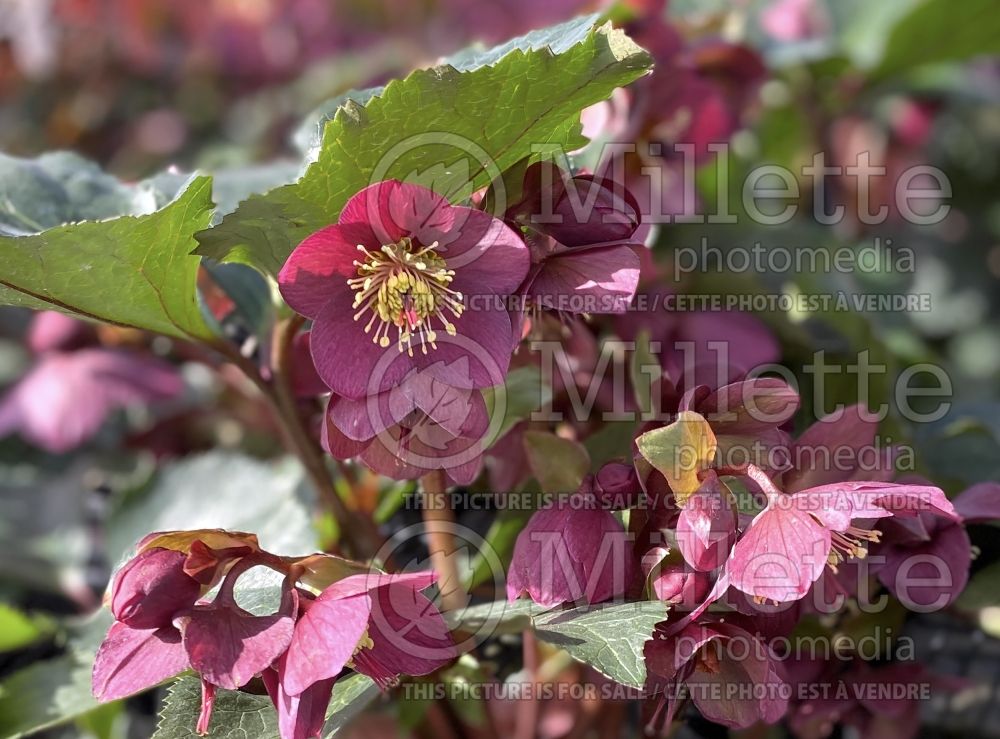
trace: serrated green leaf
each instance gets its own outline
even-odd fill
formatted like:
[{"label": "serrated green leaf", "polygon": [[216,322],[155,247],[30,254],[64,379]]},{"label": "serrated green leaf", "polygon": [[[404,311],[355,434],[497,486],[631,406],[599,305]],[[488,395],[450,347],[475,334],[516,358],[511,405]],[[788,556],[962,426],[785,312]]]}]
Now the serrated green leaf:
[{"label": "serrated green leaf", "polygon": [[[211,739],[278,739],[277,716],[270,700],[267,696],[249,694],[236,691],[218,691],[207,737]],[[193,739],[199,736],[195,730],[201,702],[201,688],[199,679],[191,674],[180,678],[170,686],[153,739]],[[335,685],[323,733],[324,737],[334,736],[379,693],[375,684],[365,676],[354,674],[339,680]]]},{"label": "serrated green leaf", "polygon": [[567,651],[573,658],[594,668],[604,675],[626,686],[640,688],[645,684],[646,672],[643,651],[644,645],[652,636],[655,625],[666,619],[667,605],[659,601],[645,601],[634,603],[601,605],[548,613],[533,619],[538,638]]},{"label": "serrated green leaf", "polygon": [[62,225],[27,236],[0,236],[0,304],[57,310],[79,317],[148,330],[180,338],[211,339],[212,334],[203,317],[197,298],[196,283],[199,258],[190,254],[195,244],[192,234],[208,224],[212,208],[210,177],[195,177],[179,197],[161,210],[142,216],[125,216],[110,220]]},{"label": "serrated green leaf", "polygon": [[457,62],[469,72],[446,66],[416,71],[403,80],[392,81],[363,105],[348,99],[326,125],[320,155],[298,182],[246,200],[218,226],[199,234],[199,254],[219,260],[244,262],[274,276],[294,247],[307,235],[335,221],[349,197],[373,182],[393,178],[422,183],[453,199],[464,199],[540,146],[573,149],[584,145],[578,113],[644,73],[650,65],[649,56],[626,36],[608,25],[594,28],[590,18],[585,35],[577,25],[562,26],[572,43],[557,43],[554,32],[543,47],[514,48],[487,67]]}]

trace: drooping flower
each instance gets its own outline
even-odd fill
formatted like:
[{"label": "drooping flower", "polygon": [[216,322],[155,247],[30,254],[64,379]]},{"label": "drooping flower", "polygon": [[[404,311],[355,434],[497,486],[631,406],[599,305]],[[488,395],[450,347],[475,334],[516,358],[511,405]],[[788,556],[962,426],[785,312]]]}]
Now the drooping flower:
[{"label": "drooping flower", "polygon": [[986,482],[972,486],[957,496],[952,502],[958,517],[941,516],[937,511],[920,511],[915,517],[903,519],[889,519],[879,522],[878,527],[882,534],[882,540],[872,547],[873,569],[880,582],[906,606],[914,610],[940,609],[953,603],[968,583],[973,547],[965,525],[1000,519],[1000,483]]},{"label": "drooping flower", "polygon": [[584,602],[590,604],[602,602],[623,594],[631,581],[632,573],[631,543],[627,534],[613,514],[602,505],[592,491],[593,479],[588,477],[574,496],[536,512],[518,535],[507,576],[507,597],[512,601],[525,594],[541,606],[552,607],[565,603]]},{"label": "drooping flower", "polygon": [[[207,573],[203,565],[205,548],[216,553],[214,560],[218,567],[224,567],[254,551],[255,539],[209,531],[192,532],[212,542],[238,544],[234,548],[213,550],[199,539],[187,540],[156,534],[139,543],[139,553],[119,571],[112,584],[110,604],[116,620],[98,651],[94,664],[92,684],[94,695],[101,701],[115,700],[149,688],[189,667],[212,661],[210,653],[214,648],[228,649],[231,654],[238,654],[243,647],[233,631],[226,631],[208,644],[195,633],[188,637],[186,628],[192,614],[213,608],[215,604],[196,605],[198,598],[215,578],[216,569],[200,580],[197,573]],[[224,582],[218,607],[229,603],[232,587],[241,570],[232,567]],[[193,543],[201,543],[201,549],[192,556],[190,552]],[[249,637],[253,628],[242,635]]]},{"label": "drooping flower", "polygon": [[29,336],[29,345],[40,351],[34,365],[0,401],[0,437],[16,431],[29,441],[53,453],[63,453],[77,447],[95,435],[113,410],[133,405],[162,401],[176,397],[183,389],[182,379],[174,368],[159,360],[121,350],[90,347],[67,351],[64,347],[76,347],[88,333],[71,325],[80,323],[57,313],[45,312],[35,317]]},{"label": "drooping flower", "polygon": [[366,187],[347,202],[337,223],[308,236],[293,252],[278,275],[282,295],[295,310],[313,320],[310,351],[320,377],[339,396],[356,399],[388,390],[400,383],[413,368],[436,367],[432,372],[446,371],[450,363],[465,356],[471,362],[469,377],[457,379],[444,374],[438,379],[470,389],[500,383],[509,363],[513,332],[506,305],[497,305],[495,299],[513,294],[528,272],[528,251],[521,238],[504,223],[479,210],[450,204],[442,197],[421,186],[389,180]]},{"label": "drooping flower", "polygon": [[834,567],[848,557],[864,557],[867,551],[866,544],[880,540],[880,533],[853,522],[899,516],[913,516],[922,511],[932,511],[953,519],[958,519],[953,507],[940,489],[932,486],[869,482],[846,482],[814,487],[792,494],[780,492],[765,474],[752,468],[748,473],[761,490],[767,502],[739,538],[726,565],[726,581],[737,589],[760,600],[767,600],[781,603],[802,598],[828,565]]},{"label": "drooping flower", "polygon": [[420,591],[430,586],[437,579],[433,572],[417,572],[393,575],[375,574],[353,575],[334,583],[315,599],[307,602],[304,613],[297,623],[287,654],[278,666],[278,676],[283,696],[303,696],[310,688],[337,677],[346,666],[368,676],[384,689],[395,684],[401,674],[419,676],[432,672],[453,659],[456,651],[447,627],[439,611]]},{"label": "drooping flower", "polygon": [[744,728],[759,721],[774,723],[786,713],[788,700],[787,683],[782,665],[766,642],[735,624],[705,618],[687,625],[677,633],[670,634],[657,630],[645,646],[647,674],[646,689],[656,704],[647,717],[647,732],[662,736],[668,733],[685,686],[699,711],[708,719],[732,728]]},{"label": "drooping flower", "polygon": [[[346,666],[369,676],[383,688],[395,683],[400,674],[423,676],[457,656],[446,622],[431,602],[418,592],[435,582],[434,572],[391,575],[368,571],[368,567],[326,554],[282,558],[261,549],[254,535],[220,530],[198,530],[153,533],[138,544],[138,554],[115,577],[110,598],[116,620],[98,652],[93,670],[93,693],[102,702],[125,697],[152,687],[190,667],[199,674],[202,684],[202,707],[196,731],[207,734],[218,688],[238,690],[259,674],[278,711],[281,739],[309,739],[320,735],[336,678]],[[270,615],[253,615],[236,604],[235,589],[238,580],[247,570],[260,565],[284,574],[279,608]],[[222,579],[217,592],[210,602],[203,597]]]},{"label": "drooping flower", "polygon": [[508,208],[505,219],[524,230],[531,257],[531,270],[521,290],[527,308],[540,308],[563,313],[621,313],[627,310],[639,283],[641,243],[631,240],[640,222],[639,207],[626,188],[610,180],[588,175],[571,176],[549,160],[530,165],[525,172],[519,200]]}]

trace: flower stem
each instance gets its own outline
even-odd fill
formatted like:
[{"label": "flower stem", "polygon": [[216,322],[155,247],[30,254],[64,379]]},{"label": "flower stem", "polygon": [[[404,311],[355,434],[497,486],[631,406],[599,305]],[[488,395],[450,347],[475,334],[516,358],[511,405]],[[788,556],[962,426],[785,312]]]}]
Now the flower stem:
[{"label": "flower stem", "polygon": [[444,472],[437,470],[428,473],[421,477],[422,501],[422,513],[432,565],[437,575],[443,610],[456,610],[462,608],[465,604],[462,594],[462,586],[454,554],[456,548],[454,540],[455,518],[447,495]]},{"label": "flower stem", "polygon": [[372,528],[369,521],[363,520],[348,509],[335,490],[333,481],[318,445],[305,428],[289,383],[292,341],[303,320],[298,317],[276,322],[272,343],[273,383],[265,379],[256,363],[241,353],[235,346],[225,341],[216,342],[213,347],[228,360],[238,367],[256,387],[267,402],[278,423],[286,447],[299,458],[320,499],[327,505],[339,524],[342,538],[342,548],[345,555],[360,558],[368,558],[375,550],[376,540],[366,541],[362,533]]},{"label": "flower stem", "polygon": [[303,423],[290,382],[293,339],[305,320],[300,315],[287,319],[279,319],[273,328],[271,353],[273,380],[273,399],[278,414],[293,449],[297,454],[319,495],[337,521],[344,548],[351,557],[365,558],[374,552],[374,541],[368,542],[365,533],[372,527],[347,507],[337,492],[320,448]]}]

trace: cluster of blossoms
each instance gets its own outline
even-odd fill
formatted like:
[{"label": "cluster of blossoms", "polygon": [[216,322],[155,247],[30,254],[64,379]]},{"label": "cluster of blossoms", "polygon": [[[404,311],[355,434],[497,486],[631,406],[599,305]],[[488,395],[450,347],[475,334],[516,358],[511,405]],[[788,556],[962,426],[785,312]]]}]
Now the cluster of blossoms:
[{"label": "cluster of blossoms", "polygon": [[[208,733],[217,688],[237,691],[259,678],[277,709],[281,739],[304,739],[320,736],[335,682],[349,670],[364,674],[385,690],[403,675],[426,675],[455,658],[455,647],[441,614],[421,592],[437,580],[433,572],[384,574],[326,554],[283,558],[261,549],[255,535],[218,529],[153,533],[140,542],[135,556],[118,571],[110,587],[109,604],[115,620],[97,654],[93,669],[93,692],[100,701],[111,701],[145,690],[191,668],[201,677],[203,697],[197,732]],[[255,566],[271,569],[284,576],[275,612],[259,616],[239,606],[238,580]]]},{"label": "cluster of blossoms", "polygon": [[[916,478],[895,482],[894,448],[880,449],[874,464],[860,462],[876,440],[876,421],[854,406],[817,422],[795,439],[784,429],[798,407],[797,394],[780,379],[744,379],[716,389],[700,385],[684,391],[665,372],[659,382],[669,422],[647,424],[634,441],[634,465],[611,461],[566,499],[533,515],[517,539],[506,588],[511,601],[525,595],[544,607],[622,599],[658,599],[670,604],[670,614],[646,644],[647,684],[646,720],[649,730],[666,731],[687,694],[705,717],[733,728],[780,720],[790,711],[800,719],[810,708],[789,706],[793,676],[772,648],[772,640],[787,637],[805,614],[835,615],[874,577],[905,606],[924,610],[951,605],[966,584],[974,550],[963,525],[1000,518],[1000,483],[978,484],[950,501],[939,488]],[[772,464],[727,464],[728,454],[757,438]],[[612,509],[628,509],[628,533]]]},{"label": "cluster of blossoms", "polygon": [[375,471],[401,480],[443,468],[454,483],[468,484],[480,473],[490,425],[482,390],[503,384],[518,343],[543,314],[566,314],[564,295],[580,297],[587,312],[625,312],[638,284],[641,245],[631,240],[639,225],[639,212],[630,196],[611,181],[568,174],[552,164],[536,164],[527,168],[515,189],[519,197],[497,217],[477,208],[455,205],[422,186],[390,180],[368,186],[346,204],[337,223],[310,235],[294,250],[279,274],[279,288],[290,306],[313,322],[307,339],[318,376],[332,393],[323,425],[322,444],[335,458],[360,458]]}]

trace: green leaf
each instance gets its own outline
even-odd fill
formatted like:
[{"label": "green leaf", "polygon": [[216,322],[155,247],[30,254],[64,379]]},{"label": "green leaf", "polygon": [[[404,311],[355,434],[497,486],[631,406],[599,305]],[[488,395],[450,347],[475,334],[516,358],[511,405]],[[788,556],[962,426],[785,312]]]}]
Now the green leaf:
[{"label": "green leaf", "polygon": [[[218,691],[212,719],[207,736],[212,739],[278,739],[277,716],[270,700],[267,696],[231,691]],[[199,736],[195,731],[201,703],[201,690],[199,678],[186,674],[170,686],[153,739],[194,739]],[[335,685],[323,732],[324,737],[333,736],[379,694],[376,685],[365,676],[353,674],[338,681]]]},{"label": "green leaf", "polygon": [[43,154],[35,159],[24,159],[0,154],[0,234],[12,236],[30,235],[68,223],[90,220],[102,220],[127,215],[142,215],[150,213],[165,205],[176,193],[176,188],[171,192],[166,192],[152,181],[129,185],[104,172],[98,165],[73,153],[60,151]]},{"label": "green leaf", "polygon": [[218,226],[199,234],[199,254],[220,260],[243,262],[275,276],[293,248],[307,235],[335,221],[348,198],[373,182],[394,178],[422,184],[458,201],[497,178],[504,170],[543,147],[579,148],[584,142],[578,113],[644,73],[650,65],[649,56],[622,33],[607,25],[595,27],[591,18],[562,25],[483,57],[456,60],[463,71],[447,65],[413,72],[406,79],[393,81],[363,104],[348,98],[326,125],[319,155],[298,182],[246,200]]},{"label": "green leaf", "polygon": [[584,477],[590,469],[590,458],[585,448],[578,442],[560,437],[549,432],[530,430],[524,432],[523,441],[529,467],[541,486],[543,493],[567,493],[577,491]]},{"label": "green leaf", "polygon": [[148,330],[180,338],[212,339],[212,333],[204,321],[197,297],[196,280],[200,258],[191,255],[194,233],[208,224],[212,207],[210,177],[195,177],[179,197],[161,210],[143,216],[124,216],[110,220],[58,226],[27,236],[0,236],[0,304],[57,310],[79,317]]},{"label": "green leaf", "polygon": [[994,0],[964,0],[957,2],[950,0],[926,0],[920,3],[894,26],[888,38],[882,58],[872,76],[879,78],[902,72],[923,64],[938,62],[964,61],[976,56],[1000,53],[1000,15]]},{"label": "green leaf", "polygon": [[548,613],[534,618],[535,629],[539,638],[568,652],[573,658],[594,668],[604,675],[624,685],[640,688],[645,684],[646,672],[643,651],[644,645],[652,636],[655,625],[666,619],[667,605],[659,601],[644,601],[633,603],[601,605]]},{"label": "green leaf", "polygon": [[630,376],[639,410],[642,415],[643,420],[649,420],[654,409],[659,402],[660,382],[662,371],[658,358],[653,354],[650,348],[650,338],[648,330],[642,329],[636,339],[636,347],[631,359],[630,368]]},{"label": "green leaf", "polygon": [[154,531],[218,528],[256,533],[263,548],[281,555],[309,554],[315,551],[317,538],[311,522],[313,492],[306,482],[301,466],[291,458],[275,462],[263,462],[232,452],[212,452],[167,465],[146,489],[132,496],[113,514],[109,526],[109,552],[112,559],[127,556],[139,539]]},{"label": "green leaf", "polygon": [[64,723],[98,708],[98,704],[91,694],[91,664],[71,653],[59,658],[38,662],[12,675],[0,684],[0,736],[10,739],[22,736]]},{"label": "green leaf", "polygon": [[80,718],[94,711],[106,711],[109,704],[100,705],[91,695],[91,674],[95,653],[112,622],[110,612],[103,610],[84,620],[74,620],[66,623],[66,652],[59,657],[37,662],[7,677],[0,685],[0,737],[7,739],[24,736]]},{"label": "green leaf", "polygon": [[[500,439],[518,423],[529,418],[532,413],[548,405],[552,399],[552,388],[542,382],[540,370],[536,367],[518,367],[507,374],[504,385],[486,389],[483,393],[491,421],[491,429],[495,424],[497,428],[494,440]],[[499,413],[501,420],[495,419]]]},{"label": "green leaf", "polygon": [[20,649],[51,634],[54,629],[54,623],[46,617],[30,615],[16,609],[9,605],[0,603],[0,653]]},{"label": "green leaf", "polygon": [[968,584],[957,600],[955,606],[967,611],[975,611],[988,607],[1000,606],[1000,561],[986,567],[973,575]]},{"label": "green leaf", "polygon": [[444,612],[443,617],[451,630],[472,633],[504,634],[519,633],[532,626],[532,618],[550,610],[527,599],[522,599],[512,602],[503,600],[474,605],[466,608]]}]

